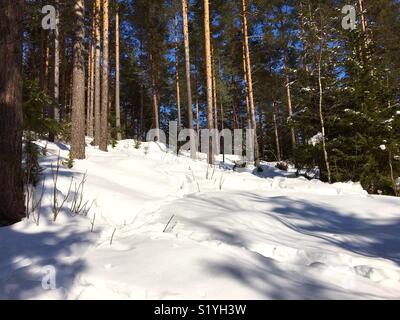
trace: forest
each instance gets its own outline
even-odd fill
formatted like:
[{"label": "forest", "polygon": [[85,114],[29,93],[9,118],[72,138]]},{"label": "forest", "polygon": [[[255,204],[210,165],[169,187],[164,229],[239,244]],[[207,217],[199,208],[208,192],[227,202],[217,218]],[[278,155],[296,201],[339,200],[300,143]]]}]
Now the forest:
[{"label": "forest", "polygon": [[[45,175],[52,176],[52,214],[54,222],[63,209],[57,205],[70,203],[74,186],[72,180],[64,200],[57,200],[57,182],[88,168],[80,184],[76,184],[72,207],[81,209],[84,184],[99,182],[90,173],[92,163],[95,173],[121,172],[116,159],[127,150],[143,150],[147,165],[157,170],[165,165],[161,162],[153,163],[151,157],[154,147],[148,140],[148,131],[165,132],[168,139],[170,122],[176,123],[178,130],[189,129],[190,153],[184,153],[182,140],[177,144],[175,162],[187,161],[183,183],[178,172],[168,174],[179,180],[180,189],[200,193],[211,190],[211,180],[216,191],[241,186],[241,180],[224,184],[227,174],[218,170],[232,169],[232,179],[237,168],[247,170],[253,189],[261,178],[275,187],[297,190],[297,195],[304,191],[292,178],[305,177],[304,186],[313,190],[309,180],[318,180],[321,189],[347,193],[345,185],[360,184],[361,190],[372,197],[400,197],[400,0],[57,0],[0,0],[0,183],[0,226],[10,226],[41,210],[38,205],[47,198]],[[219,134],[213,146],[211,135],[205,158],[196,149],[199,142],[191,139],[205,129],[221,132],[228,130],[251,133],[242,147],[250,143],[254,152],[252,160],[229,157],[222,145],[226,138]],[[148,192],[141,159],[124,166],[127,175],[136,170],[129,183],[144,184],[142,192]],[[108,192],[125,192],[120,185],[115,189],[101,189],[104,198]],[[172,215],[164,230],[175,227]],[[35,191],[39,202],[32,205],[32,195]],[[362,248],[356,252],[370,253],[371,248]],[[101,167],[95,159],[108,159]],[[203,180],[198,177],[203,169],[207,171]],[[119,229],[115,226],[110,245]],[[202,160],[207,166],[197,168]],[[46,165],[50,153],[52,164]],[[235,199],[243,195],[229,194]]]},{"label": "forest", "polygon": [[[342,12],[347,1],[214,1],[130,1],[17,1],[8,20],[3,18],[2,34],[6,33],[11,22],[20,32],[14,36],[22,55],[22,74],[12,72],[17,86],[22,87],[22,108],[23,122],[24,138],[29,139],[30,133],[71,142],[71,159],[85,158],[84,135],[94,137],[93,143],[106,152],[108,145],[124,138],[144,139],[150,128],[166,128],[169,121],[177,121],[178,127],[219,129],[253,128],[256,132],[256,160],[289,161],[301,167],[319,166],[322,180],[331,182],[358,181],[371,193],[397,194],[396,179],[399,174],[399,86],[400,63],[398,58],[400,39],[399,2],[394,0],[352,1],[358,15],[351,16],[352,10]],[[13,67],[6,52],[2,52],[2,76],[6,77],[9,68]],[[55,19],[55,29],[45,28],[47,20]],[[354,18],[353,26],[345,27],[342,20]],[[7,13],[6,1],[2,6],[2,16]],[[53,6],[54,11],[41,10],[47,5]],[[2,39],[2,51],[8,39]],[[19,158],[14,155],[6,161]]]}]

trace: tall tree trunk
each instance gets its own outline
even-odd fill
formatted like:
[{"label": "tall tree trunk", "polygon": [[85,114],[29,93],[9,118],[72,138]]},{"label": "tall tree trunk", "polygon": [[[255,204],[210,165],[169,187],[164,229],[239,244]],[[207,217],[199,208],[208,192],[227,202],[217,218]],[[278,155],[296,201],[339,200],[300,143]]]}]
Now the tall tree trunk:
[{"label": "tall tree trunk", "polygon": [[187,0],[182,0],[182,6],[183,28],[184,37],[185,59],[186,82],[188,103],[187,108],[188,120],[188,128],[193,130],[193,120],[192,101],[191,78],[191,74],[190,51],[189,37],[188,22],[188,7]]},{"label": "tall tree trunk", "polygon": [[85,15],[84,0],[75,0],[74,8],[75,24],[75,36],[73,52],[73,64],[72,105],[72,116],[71,139],[71,150],[70,157],[73,159],[85,159],[85,55],[84,57],[85,49],[84,41],[85,39]]},{"label": "tall tree trunk", "polygon": [[325,43],[325,34],[323,28],[322,12],[321,15],[321,39],[319,55],[318,60],[318,74],[319,96],[319,114],[321,127],[323,151],[326,168],[327,171],[328,181],[330,184],[332,182],[330,165],[329,160],[326,143],[325,122],[323,112],[323,96],[322,73],[322,69],[321,65],[322,63],[323,51]]},{"label": "tall tree trunk", "polygon": [[247,128],[250,129],[251,129],[252,125],[251,124],[251,118],[250,107],[248,89],[247,69],[246,55],[245,52],[244,40],[243,43],[242,47],[243,53],[242,57],[243,61],[244,81],[245,100],[245,104],[247,117]]},{"label": "tall tree trunk", "polygon": [[359,8],[361,15],[361,23],[363,34],[364,41],[363,44],[363,48],[360,48],[362,58],[365,69],[369,69],[369,73],[372,78],[374,75],[374,70],[375,69],[370,66],[371,62],[371,57],[369,52],[368,51],[369,47],[371,43],[371,38],[367,31],[367,27],[368,23],[365,14],[364,0],[358,0]]},{"label": "tall tree trunk", "polygon": [[[207,110],[207,121],[208,129],[210,132],[213,128],[213,110],[212,73],[211,49],[210,28],[210,21],[209,2],[208,0],[204,0],[204,18],[205,40],[205,54],[206,76],[206,82]],[[209,165],[214,163],[214,158],[212,144],[212,140],[211,135],[209,140],[208,161]]]},{"label": "tall tree trunk", "polygon": [[[287,55],[286,49],[285,48],[284,59],[284,67],[285,71],[286,87],[287,96],[288,108],[288,113],[290,118],[292,118],[293,114],[292,103],[291,86],[290,82],[288,66]],[[292,126],[291,131],[291,138],[292,148],[296,148],[296,139],[295,130]]]},{"label": "tall tree trunk", "polygon": [[145,86],[141,85],[140,96],[140,136],[143,137],[144,127],[144,87]]},{"label": "tall tree trunk", "polygon": [[56,8],[56,19],[55,24],[56,22],[54,33],[54,42],[55,40],[54,49],[54,104],[55,102],[54,109],[54,119],[59,122],[60,120],[60,109],[59,102],[60,96],[59,92],[60,84],[60,25],[60,15],[59,0],[55,0]]},{"label": "tall tree trunk", "polygon": [[233,75],[231,79],[231,84],[232,88],[231,89],[232,95],[231,93],[232,101],[232,115],[233,129],[239,129],[238,118],[237,105],[238,107],[237,100],[237,91],[236,86]]},{"label": "tall tree trunk", "polygon": [[178,29],[178,14],[176,11],[175,20],[174,18],[175,34],[175,65],[176,95],[177,110],[178,124],[178,128],[180,131],[181,127],[181,106],[180,89],[180,85],[179,64],[179,50]]},{"label": "tall tree trunk", "polygon": [[249,45],[248,36],[247,21],[247,17],[246,0],[242,0],[242,21],[243,35],[245,54],[246,63],[247,81],[248,92],[250,113],[251,127],[254,131],[254,150],[255,166],[259,168],[260,166],[260,162],[257,132],[256,115],[254,103],[253,88],[251,67],[251,63]]},{"label": "tall tree trunk", "polygon": [[[55,17],[54,43],[54,71],[53,78],[54,76],[53,89],[53,104],[49,108],[49,117],[53,119],[58,122],[60,121],[59,95],[60,75],[60,52],[59,43],[60,37],[59,22],[60,22],[59,15],[59,0],[55,0],[55,10],[56,8]],[[49,132],[49,141],[54,143],[55,137],[53,132]]]},{"label": "tall tree trunk", "polygon": [[44,30],[43,33],[43,52],[44,56],[43,57],[43,66],[42,85],[42,89],[46,94],[48,93],[49,75],[49,58],[50,54],[49,41],[49,34],[48,30]]},{"label": "tall tree trunk", "polygon": [[108,144],[108,115],[109,93],[109,0],[103,0],[103,53],[102,76],[102,98],[101,117],[100,134],[100,138],[99,149],[102,151],[107,152]]},{"label": "tall tree trunk", "polygon": [[220,96],[220,110],[221,126],[221,130],[224,130],[224,109],[222,99]]},{"label": "tall tree trunk", "polygon": [[[182,6],[183,28],[184,37],[185,57],[186,84],[187,90],[187,95],[188,103],[187,101],[188,128],[193,130],[193,113],[192,98],[191,77],[191,73],[190,50],[189,34],[188,21],[188,4],[187,0],[182,0]],[[191,158],[194,159],[196,158],[196,149],[195,140],[193,135],[190,140],[190,144]]]},{"label": "tall tree trunk", "polygon": [[116,53],[115,51],[116,57],[116,77],[115,82],[116,80],[115,89],[116,87],[115,98],[116,118],[117,140],[121,140],[122,139],[121,130],[121,120],[120,99],[120,53],[119,36],[120,38],[119,31],[119,14],[118,9],[117,7],[116,14],[116,40],[115,38],[116,44]]},{"label": "tall tree trunk", "polygon": [[95,59],[96,51],[95,53],[96,42],[95,33],[96,35],[95,27],[96,29],[95,21],[96,11],[96,7],[94,2],[93,15],[93,19],[92,40],[90,50],[91,71],[90,78],[90,102],[88,108],[88,129],[87,127],[88,136],[93,137],[94,137],[94,108],[95,78],[95,71],[96,67],[95,63]]},{"label": "tall tree trunk", "polygon": [[273,109],[272,107],[273,115],[273,121],[274,127],[275,139],[277,155],[277,160],[280,161],[281,161],[280,143],[278,126],[277,121],[277,117],[276,102],[274,99],[272,103]]},{"label": "tall tree trunk", "polygon": [[100,142],[101,122],[101,75],[100,71],[101,49],[101,37],[100,28],[101,6],[101,0],[96,0],[95,30],[95,92],[94,94],[95,96],[94,124],[94,144],[98,146]]},{"label": "tall tree trunk", "polygon": [[362,31],[365,33],[367,29],[367,23],[364,12],[364,5],[363,0],[358,0],[360,12],[361,14],[361,19]]},{"label": "tall tree trunk", "polygon": [[[157,81],[155,61],[154,60],[153,54],[150,54],[150,61],[151,75],[152,95],[152,104],[153,124],[153,129],[159,130],[160,126],[159,119],[159,113],[158,94]],[[157,135],[157,140],[159,137],[157,133]]]},{"label": "tall tree trunk", "polygon": [[90,111],[90,106],[91,100],[90,102],[91,94],[91,77],[93,65],[92,62],[92,52],[91,50],[92,46],[93,38],[90,36],[88,40],[88,72],[87,82],[86,103],[86,132],[89,137],[89,133]]},{"label": "tall tree trunk", "polygon": [[24,215],[24,202],[23,183],[21,166],[22,158],[22,25],[23,0],[2,0],[0,4],[0,106],[0,180],[2,184],[2,190],[0,193],[0,225],[4,223],[15,223],[21,220]]},{"label": "tall tree trunk", "polygon": [[[221,93],[219,97],[220,105],[220,115],[221,127],[220,125],[221,130],[224,130],[224,113],[223,102],[222,95]],[[219,59],[218,62],[218,69],[219,79],[222,79],[221,70],[221,64]]]},{"label": "tall tree trunk", "polygon": [[197,95],[196,97],[196,103],[195,101],[196,107],[196,130],[198,133],[200,129],[199,116],[199,100]]},{"label": "tall tree trunk", "polygon": [[213,46],[211,43],[211,50],[212,76],[213,94],[214,122],[214,128],[217,129],[218,129],[218,115],[217,96],[217,89],[215,72],[214,53]]},{"label": "tall tree trunk", "polygon": [[195,73],[195,98],[196,116],[196,130],[198,134],[200,129],[199,118],[199,93],[198,84],[198,80],[197,59],[197,55],[195,55],[196,72]]}]

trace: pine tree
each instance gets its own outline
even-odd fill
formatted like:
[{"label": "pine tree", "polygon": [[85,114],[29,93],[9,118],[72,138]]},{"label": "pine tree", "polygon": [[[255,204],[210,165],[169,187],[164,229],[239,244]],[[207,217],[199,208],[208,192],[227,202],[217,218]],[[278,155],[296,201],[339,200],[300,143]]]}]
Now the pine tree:
[{"label": "pine tree", "polygon": [[0,5],[0,62],[0,104],[0,177],[0,181],[2,181],[3,189],[0,193],[0,224],[9,223],[14,223],[20,221],[24,215],[24,200],[22,174],[21,166],[22,156],[22,15],[24,4],[24,0],[3,0]]},{"label": "pine tree", "polygon": [[214,164],[214,159],[211,132],[214,128],[213,119],[213,100],[212,71],[211,50],[211,46],[210,21],[209,0],[204,0],[204,16],[205,52],[206,74],[206,79],[207,111],[207,127],[209,131],[210,137],[209,141],[208,160],[208,164]]},{"label": "pine tree", "polygon": [[85,18],[85,13],[84,0],[75,0],[74,12],[76,17],[75,23],[76,27],[75,34],[73,68],[72,99],[72,115],[71,138],[71,153],[70,157],[73,159],[85,159],[85,56],[84,58],[85,48],[84,42],[85,36],[85,26],[84,22]]},{"label": "pine tree", "polygon": [[100,70],[101,66],[100,64],[101,58],[101,38],[100,27],[101,5],[101,0],[96,0],[95,5],[95,67],[95,76],[94,97],[95,95],[94,104],[94,145],[99,145],[101,137],[101,74]]},{"label": "pine tree", "polygon": [[[191,81],[191,73],[190,50],[189,32],[188,21],[188,4],[187,0],[182,0],[182,7],[183,29],[184,37],[185,59],[185,71],[186,77],[187,99],[187,116],[188,116],[187,120],[189,129],[193,129],[193,110]],[[191,158],[196,158],[196,147],[194,141],[194,137],[191,137],[191,144],[190,148],[191,152]]]},{"label": "pine tree", "polygon": [[99,149],[103,151],[107,152],[108,146],[108,120],[109,98],[109,0],[103,0],[103,47],[102,80],[102,100],[101,115],[100,134],[100,138]]},{"label": "pine tree", "polygon": [[257,132],[256,118],[256,114],[254,102],[253,87],[252,75],[250,53],[248,36],[247,19],[247,9],[246,0],[242,0],[242,25],[243,31],[244,53],[246,66],[247,86],[247,92],[249,100],[249,105],[251,129],[253,130],[254,134],[253,141],[254,139],[254,150],[255,166],[260,169],[260,162],[258,141]]},{"label": "pine tree", "polygon": [[116,44],[115,53],[116,58],[115,81],[115,98],[116,120],[117,140],[121,140],[122,139],[121,128],[121,120],[120,97],[120,43],[119,45],[120,39],[120,35],[119,31],[120,27],[119,18],[119,9],[117,6],[116,10],[115,25],[115,46]]}]

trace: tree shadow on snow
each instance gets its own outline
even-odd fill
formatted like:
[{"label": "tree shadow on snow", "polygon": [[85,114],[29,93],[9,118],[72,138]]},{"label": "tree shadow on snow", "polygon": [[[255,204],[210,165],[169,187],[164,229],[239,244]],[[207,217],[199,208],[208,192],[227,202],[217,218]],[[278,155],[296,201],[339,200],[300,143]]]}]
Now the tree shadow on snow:
[{"label": "tree shadow on snow", "polygon": [[[89,232],[68,232],[62,231],[30,233],[25,233],[10,227],[0,228],[0,299],[36,299],[38,296],[42,298],[48,298],[65,299],[74,282],[76,275],[85,270],[86,265],[84,259],[80,258],[76,258],[77,252],[84,250],[93,242],[93,238]],[[49,280],[53,269],[55,272],[55,290],[51,290]],[[45,284],[45,287],[42,286],[42,280]]]},{"label": "tree shadow on snow", "polygon": [[[341,212],[334,208],[328,207],[324,204],[319,205],[305,200],[301,201],[297,201],[283,197],[265,198],[257,197],[255,201],[268,202],[274,206],[272,211],[266,213],[294,231],[310,236],[318,238],[352,252],[366,257],[379,258],[390,260],[400,266],[400,218],[391,220],[384,223],[377,223],[376,220],[357,217],[348,212]],[[335,235],[341,239],[334,237]]]},{"label": "tree shadow on snow", "polygon": [[[241,196],[247,198],[242,207],[238,202],[227,199],[208,197],[192,199],[193,209],[201,212],[212,205],[214,214],[210,218],[209,223],[205,214],[203,221],[191,220],[190,222],[211,234],[212,240],[240,247],[251,248],[247,228],[232,228],[231,230],[223,229],[213,224],[213,220],[216,216],[220,219],[224,219],[224,213],[246,211],[245,203],[255,201],[268,204],[269,209],[266,213],[261,207],[254,209],[254,212],[265,214],[275,219],[293,231],[308,236],[317,238],[349,251],[366,257],[383,258],[394,262],[400,266],[400,219],[379,224],[375,220],[364,219],[328,206],[327,204],[321,204],[306,200],[298,201],[284,197],[263,197],[250,193],[236,193]],[[334,299],[338,297],[356,297],[369,299],[375,297],[353,291],[349,288],[338,286],[334,287],[315,278],[305,272],[299,278],[299,273],[284,269],[280,263],[273,259],[254,252],[258,263],[250,263],[243,259],[228,260],[221,262],[217,262],[209,260],[204,261],[205,268],[215,277],[229,277],[258,292],[265,298],[274,299]],[[228,215],[225,219],[231,219]],[[333,236],[340,236],[340,239]]]},{"label": "tree shadow on snow", "polygon": [[[342,212],[335,208],[323,203],[318,203],[304,199],[300,201],[285,197],[263,197],[253,193],[244,193],[238,192],[237,195],[247,197],[243,203],[259,202],[267,204],[270,209],[263,212],[262,207],[253,210],[270,216],[290,229],[301,234],[317,238],[335,245],[349,251],[366,257],[379,258],[390,260],[400,266],[400,218],[382,221],[358,217],[350,212]],[[197,207],[206,209],[211,203],[216,211],[221,210],[221,213],[228,211],[247,211],[250,209],[237,203],[237,201],[223,200],[219,197],[215,199],[208,197],[203,199],[199,199],[195,202]],[[368,211],[367,202],[365,211]]]}]

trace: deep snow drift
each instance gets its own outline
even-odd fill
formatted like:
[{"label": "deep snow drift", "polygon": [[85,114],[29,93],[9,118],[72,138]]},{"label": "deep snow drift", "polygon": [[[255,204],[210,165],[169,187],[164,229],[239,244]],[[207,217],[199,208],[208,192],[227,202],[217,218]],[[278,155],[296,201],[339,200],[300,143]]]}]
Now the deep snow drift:
[{"label": "deep snow drift", "polygon": [[[140,149],[135,149],[135,141],[126,140],[106,154],[88,145],[86,161],[75,161],[74,169],[60,168],[57,195],[61,203],[69,188],[72,176],[77,185],[87,171],[83,202],[94,203],[87,216],[79,215],[72,217],[69,209],[73,196],[68,198],[55,223],[51,211],[53,194],[52,165],[54,170],[59,151],[63,159],[68,156],[68,145],[47,144],[48,154],[40,160],[46,177],[44,198],[41,204],[39,226],[35,223],[38,213],[14,226],[0,229],[0,298],[35,299],[303,299],[351,299],[400,298],[400,198],[370,196],[355,183],[327,185],[321,182],[287,177],[284,173],[265,163],[263,176],[256,176],[249,170],[240,173],[231,171],[232,162],[209,169],[202,154],[196,162],[183,155],[177,157],[165,151],[164,147],[153,143],[141,145]],[[50,270],[55,282],[52,288],[41,283]]]}]

